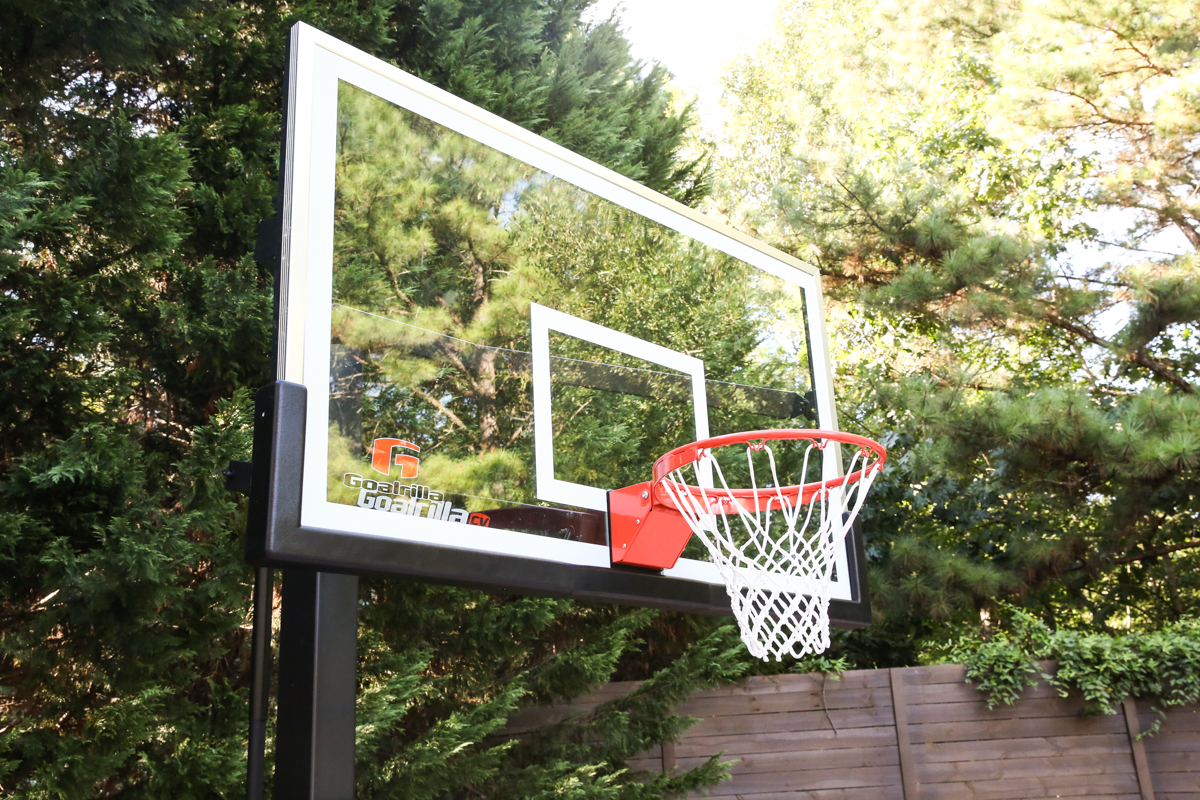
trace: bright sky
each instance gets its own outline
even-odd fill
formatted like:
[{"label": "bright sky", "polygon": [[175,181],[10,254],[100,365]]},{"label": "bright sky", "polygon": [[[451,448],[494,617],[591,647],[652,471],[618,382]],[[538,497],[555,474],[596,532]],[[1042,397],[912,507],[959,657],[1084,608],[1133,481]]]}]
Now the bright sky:
[{"label": "bright sky", "polygon": [[704,105],[714,106],[721,95],[717,82],[723,65],[737,54],[752,51],[771,29],[772,19],[779,0],[738,0],[734,3],[708,0],[599,0],[590,11],[592,18],[605,19],[616,7],[627,37],[631,42],[635,58],[663,63],[675,76],[675,83],[689,93],[699,94]]}]

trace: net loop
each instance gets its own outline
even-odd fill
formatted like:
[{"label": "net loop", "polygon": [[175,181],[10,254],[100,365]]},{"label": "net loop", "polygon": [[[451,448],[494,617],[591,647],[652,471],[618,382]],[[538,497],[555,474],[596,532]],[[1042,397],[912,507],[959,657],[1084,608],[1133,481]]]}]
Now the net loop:
[{"label": "net loop", "polygon": [[[659,501],[677,509],[711,555],[724,581],[744,640],[751,654],[765,660],[820,653],[829,648],[829,606],[837,555],[887,457],[884,448],[869,439],[833,431],[788,430],[718,437],[674,450],[656,461],[654,492]],[[780,478],[772,441],[807,440],[799,475],[807,475],[811,465],[822,470],[822,481],[788,486]],[[713,450],[737,444],[746,445],[749,488],[731,488]],[[852,454],[843,476],[824,454],[830,442],[852,445]],[[760,475],[753,454],[765,454],[769,475]]]}]

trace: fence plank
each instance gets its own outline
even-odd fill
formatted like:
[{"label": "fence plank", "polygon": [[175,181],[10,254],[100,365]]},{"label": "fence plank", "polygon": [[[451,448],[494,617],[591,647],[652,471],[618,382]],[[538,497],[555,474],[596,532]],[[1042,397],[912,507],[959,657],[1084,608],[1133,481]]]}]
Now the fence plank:
[{"label": "fence plank", "polygon": [[716,787],[708,797],[728,797],[749,800],[904,800],[899,784],[881,786],[809,790],[799,787],[789,791],[775,792],[744,791],[737,794],[724,793],[721,787]]},{"label": "fence plank", "polygon": [[769,693],[765,695],[739,694],[720,697],[692,698],[677,709],[677,713],[695,716],[716,716],[771,713],[789,711],[860,708],[891,705],[890,691],[885,687],[860,688],[843,690],[831,681],[831,685],[822,690],[820,686],[810,692]]},{"label": "fence plank", "polygon": [[[929,704],[939,705],[944,703],[957,702],[973,703],[986,700],[987,695],[974,684],[966,683],[965,680],[958,682],[916,684],[909,686],[910,704],[914,706]],[[1029,701],[1059,699],[1059,690],[1040,680],[1037,685],[1025,688],[1017,701],[1018,705]]]},{"label": "fence plank", "polygon": [[[1172,710],[1167,713],[1167,719],[1161,726],[1164,732],[1200,732],[1200,713],[1189,709]],[[1152,712],[1139,715],[1140,727],[1144,730],[1150,727],[1158,716]]]},{"label": "fence plank", "polygon": [[682,738],[676,749],[677,758],[708,756],[720,752],[732,757],[743,754],[778,752],[800,752],[819,748],[823,750],[863,748],[886,746],[895,747],[895,733],[892,725],[839,730],[826,729],[767,733],[755,732],[713,736],[692,735],[691,730]]},{"label": "fence plank", "polygon": [[900,765],[903,794],[906,800],[917,800],[918,785],[908,722],[908,703],[904,675],[901,669],[894,668],[889,671],[896,732],[896,739]]},{"label": "fence plank", "polygon": [[1197,787],[1199,782],[1197,773],[1173,772],[1156,774],[1156,789],[1164,795],[1171,793],[1186,793],[1190,800],[1195,800],[1200,794]]},{"label": "fence plank", "polygon": [[[1169,751],[1162,753],[1147,753],[1147,760],[1152,774],[1160,772],[1196,772],[1198,792],[1200,792],[1200,750],[1180,750],[1176,751]],[[1148,740],[1142,739],[1144,745]],[[1153,737],[1148,741],[1153,742]]]},{"label": "fence plank", "polygon": [[721,792],[726,795],[751,795],[755,793],[778,792],[790,790],[845,789],[877,787],[899,784],[899,768],[894,766],[882,766],[850,770],[839,769],[811,770],[800,772],[787,771],[767,773],[733,774],[730,780],[720,785]]},{"label": "fence plank", "polygon": [[959,722],[936,724],[910,725],[910,734],[914,743],[941,742],[976,740],[989,741],[997,739],[1024,738],[1043,736],[1063,736],[1126,733],[1125,722],[1112,715],[1089,717],[1055,717],[1003,720],[991,722]]},{"label": "fence plank", "polygon": [[[742,679],[734,683],[697,691],[691,695],[691,699],[701,699],[711,697],[722,697],[740,694],[801,693],[820,690],[824,677],[822,673],[808,673],[801,675],[754,676]],[[830,677],[828,685],[830,689],[836,685],[848,689],[885,688],[889,686],[886,670],[855,670],[842,673],[838,679]]]},{"label": "fence plank", "polygon": [[960,721],[986,721],[1010,719],[1056,717],[1075,717],[1084,715],[1086,702],[1081,698],[1056,699],[1052,702],[1023,699],[1012,705],[999,705],[989,710],[985,700],[981,697],[971,702],[956,702],[916,704],[909,707],[909,721],[914,724],[937,723]]},{"label": "fence plank", "polygon": [[918,769],[918,776],[923,787],[931,784],[970,781],[993,781],[1060,776],[1073,776],[1092,777],[1112,775],[1129,776],[1134,775],[1134,768],[1127,751],[1121,758],[1114,758],[1110,755],[1098,755],[1082,756],[1073,754],[1032,758],[1002,759],[988,758],[987,749],[981,748],[972,760],[953,762],[938,762],[921,764]]},{"label": "fence plank", "polygon": [[910,688],[914,689],[926,685],[943,683],[960,684],[965,682],[965,665],[932,665],[925,666],[905,668],[906,678]]},{"label": "fence plank", "polygon": [[1139,726],[1136,702],[1131,698],[1126,698],[1123,702],[1122,707],[1126,721],[1132,756],[1141,793],[1142,800],[1155,800],[1153,787],[1147,761],[1147,755],[1143,743],[1140,738],[1141,731]]},{"label": "fence plank", "polygon": [[[986,745],[989,756],[997,759],[1041,758],[1072,754],[1085,755],[1128,756],[1128,737],[1122,733],[1090,736],[1071,736],[1000,739],[988,741]],[[914,754],[919,763],[930,763],[968,761],[977,757],[982,743],[978,739],[960,742],[943,742],[914,745]]]},{"label": "fence plank", "polygon": [[1147,737],[1142,740],[1147,753],[1152,757],[1157,753],[1200,752],[1200,732],[1176,731],[1167,729],[1165,724],[1156,735]]},{"label": "fence plank", "polygon": [[1045,777],[989,781],[975,781],[968,783],[941,783],[922,787],[922,800],[1009,800],[1013,798],[1040,798],[1057,797],[1104,798],[1115,800],[1114,795],[1129,800],[1141,800],[1135,777],[1131,774],[1093,777],[1068,776],[1060,777]]},{"label": "fence plank", "polygon": [[[890,766],[900,766],[899,755],[894,747],[852,748],[833,750],[815,750],[747,755],[738,757],[738,763],[732,767],[738,774],[791,771],[800,772],[827,769],[857,769],[865,767]],[[708,760],[704,757],[677,758],[677,764],[682,768],[695,768]]]},{"label": "fence plank", "polygon": [[838,731],[861,727],[875,727],[882,724],[889,725],[894,724],[892,708],[870,707],[859,709],[831,709],[824,711],[789,712],[768,714],[712,717],[702,719],[689,730],[689,734],[700,735],[713,735],[762,732],[774,732],[827,729]]}]

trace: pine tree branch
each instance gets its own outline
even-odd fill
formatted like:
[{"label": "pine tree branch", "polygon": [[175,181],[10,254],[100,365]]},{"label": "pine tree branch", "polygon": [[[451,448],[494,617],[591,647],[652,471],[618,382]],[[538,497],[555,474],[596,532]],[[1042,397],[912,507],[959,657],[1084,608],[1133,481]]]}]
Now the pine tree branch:
[{"label": "pine tree branch", "polygon": [[[875,218],[875,217],[869,210],[865,199],[861,197],[852,189],[839,177],[834,179],[837,183],[856,204],[855,208],[863,214],[867,220],[878,232],[886,237],[890,236],[891,231]],[[915,219],[915,215],[906,218],[900,227],[907,227]]]},{"label": "pine tree branch", "polygon": [[478,256],[473,238],[466,237],[468,257],[463,259],[471,274],[473,285],[472,307],[477,311],[488,299],[487,285],[484,261]]},{"label": "pine tree branch", "polygon": [[[1152,358],[1138,349],[1125,354],[1127,359],[1147,369],[1188,394],[1195,394],[1195,387],[1179,375],[1169,366],[1160,360]],[[1089,342],[1114,352],[1120,351],[1110,342],[1083,326],[1064,319],[1048,309],[1044,314],[1045,320],[1056,327],[1075,334]]]},{"label": "pine tree branch", "polygon": [[[1076,281],[1113,287],[1121,289],[1128,289],[1129,285],[1124,282],[1106,280],[1098,278],[1070,274],[1059,272],[1053,276],[1066,281]],[[1138,252],[1151,252],[1132,247],[1125,246],[1118,243],[1096,240],[1107,246],[1120,247]]]},{"label": "pine tree branch", "polygon": [[1122,390],[1103,385],[1099,381],[1099,379],[1083,361],[1083,356],[1082,349],[1076,343],[1072,343],[1072,349],[1081,360],[1081,368],[1085,373],[1092,383],[1089,387],[1089,391],[1095,394],[1115,398],[1131,398],[1139,393],[1135,390]]},{"label": "pine tree branch", "polygon": [[932,372],[929,376],[934,379],[939,388],[952,389],[960,388],[986,392],[997,392],[1005,390],[998,387],[979,382],[956,382]]},{"label": "pine tree branch", "polygon": [[[1115,50],[1127,49],[1137,54],[1145,66],[1139,68],[1135,67],[1131,69],[1109,74],[1121,74],[1129,72],[1140,72],[1144,70],[1149,70],[1156,76],[1174,76],[1173,72],[1156,63],[1152,58],[1149,52],[1138,47],[1134,40],[1123,36],[1111,25],[1107,25],[1107,30],[1114,36],[1123,41],[1124,48],[1119,47]],[[1162,40],[1156,40],[1151,43],[1155,47],[1160,44]],[[1139,84],[1139,88],[1145,82],[1143,81]]]},{"label": "pine tree branch", "polygon": [[1120,564],[1131,563],[1180,551],[1190,549],[1200,548],[1200,540],[1190,540],[1186,542],[1174,545],[1161,547],[1144,553],[1113,559],[1111,563]]},{"label": "pine tree branch", "polygon": [[385,266],[385,271],[389,279],[394,295],[404,304],[406,308],[411,309],[414,304],[410,296],[402,290],[398,282],[398,276],[395,270],[389,266]]},{"label": "pine tree branch", "polygon": [[506,443],[506,447],[512,447],[526,430],[526,425],[522,423],[510,437]]},{"label": "pine tree branch", "polygon": [[[1092,121],[1082,121],[1078,124],[1060,125],[1054,127],[1058,129],[1089,128],[1107,123],[1118,128],[1131,128],[1152,129],[1153,121],[1133,119],[1123,119],[1109,115],[1093,100],[1077,92],[1051,86],[1043,86],[1049,93],[1062,95],[1079,101],[1091,110],[1093,117]],[[1150,136],[1146,133],[1134,138],[1138,140],[1144,140]]]},{"label": "pine tree branch", "polygon": [[[1107,564],[1116,565],[1132,563],[1169,554],[1183,550],[1200,548],[1200,538],[1174,545],[1160,547],[1140,553],[1110,559],[1105,562]],[[1073,571],[1083,569],[1088,566],[1088,562],[1081,561],[1067,567],[1064,571]]]},{"label": "pine tree branch", "polygon": [[[1119,248],[1141,254],[1157,255],[1161,256],[1174,257],[1179,254],[1173,252],[1146,248],[1138,244],[1132,244],[1101,238],[1093,239],[1098,244],[1107,247]],[[1101,283],[1110,283],[1099,279],[1057,273],[1058,277]],[[1113,286],[1124,287],[1128,285],[1120,282],[1111,282]],[[1135,240],[1139,242],[1146,237],[1139,237]]]},{"label": "pine tree branch", "polygon": [[1196,227],[1186,220],[1181,212],[1177,209],[1168,209],[1161,214],[1165,220],[1176,227],[1182,232],[1194,249],[1200,250],[1200,232],[1198,232]]},{"label": "pine tree branch", "polygon": [[464,422],[438,399],[419,387],[414,387],[414,392],[432,405],[439,411],[447,416],[447,418],[461,429],[466,430],[467,428]]}]

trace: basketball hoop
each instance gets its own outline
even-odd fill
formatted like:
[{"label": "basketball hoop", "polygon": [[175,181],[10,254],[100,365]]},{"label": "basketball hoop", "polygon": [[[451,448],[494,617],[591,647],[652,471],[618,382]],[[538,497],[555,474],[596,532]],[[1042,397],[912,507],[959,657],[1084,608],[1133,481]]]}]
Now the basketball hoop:
[{"label": "basketball hoop", "polygon": [[[820,653],[829,647],[829,604],[836,555],[862,506],[868,490],[886,462],[886,449],[870,439],[852,434],[819,430],[776,430],[739,433],[705,439],[670,451],[654,462],[653,481],[609,492],[610,540],[614,563],[662,569],[672,568],[693,533],[704,543],[724,580],[743,639],[752,655],[764,659]],[[821,480],[784,486],[778,473],[775,447],[787,441],[807,441],[798,475],[807,476],[810,465],[824,476]],[[745,443],[750,488],[731,488],[713,450]],[[766,455],[770,481],[759,481],[754,461],[755,453]],[[844,475],[839,475],[841,445],[853,450]]]}]

